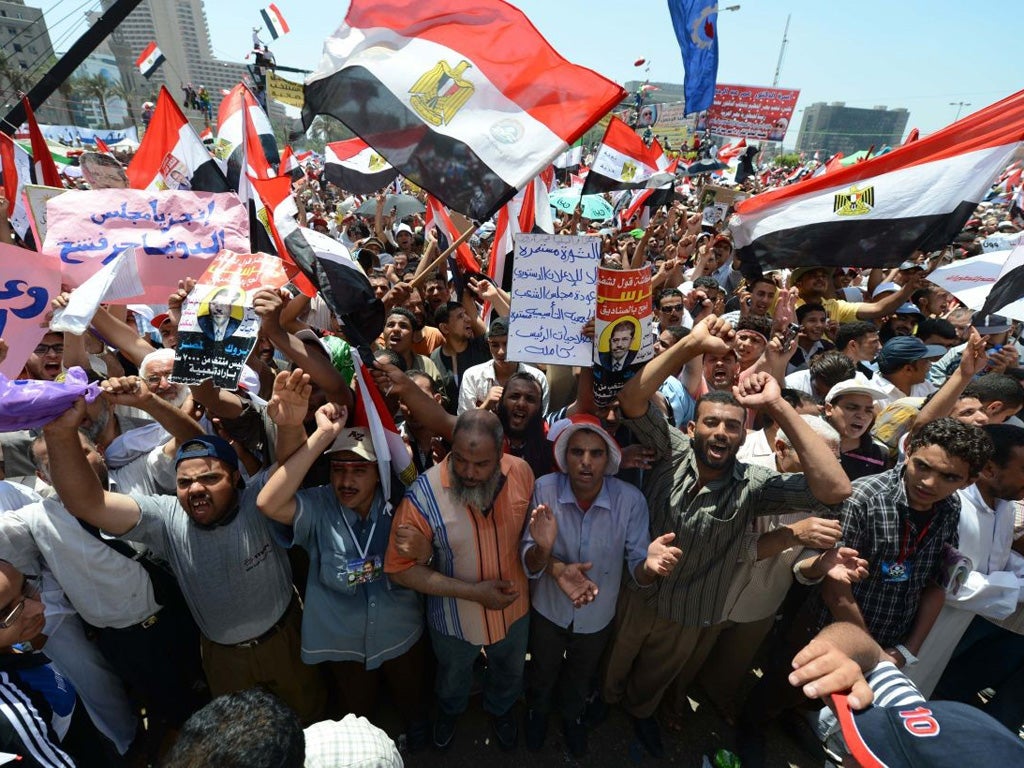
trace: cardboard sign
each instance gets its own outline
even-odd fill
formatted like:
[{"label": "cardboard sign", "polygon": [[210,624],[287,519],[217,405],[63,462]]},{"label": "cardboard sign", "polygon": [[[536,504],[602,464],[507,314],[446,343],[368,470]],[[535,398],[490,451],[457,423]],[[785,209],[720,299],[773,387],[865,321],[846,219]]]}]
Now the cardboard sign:
[{"label": "cardboard sign", "polygon": [[52,299],[59,294],[61,282],[59,260],[55,257],[30,251],[9,244],[0,244],[0,336],[8,345],[8,355],[0,365],[0,373],[12,379],[18,376],[33,350],[47,332],[46,316]]}]

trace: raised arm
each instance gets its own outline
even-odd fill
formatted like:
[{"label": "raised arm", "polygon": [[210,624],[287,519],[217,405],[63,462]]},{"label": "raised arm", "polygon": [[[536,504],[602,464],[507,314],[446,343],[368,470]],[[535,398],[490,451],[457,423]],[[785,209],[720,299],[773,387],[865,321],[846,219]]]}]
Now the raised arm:
[{"label": "raised arm", "polygon": [[734,388],[734,394],[742,405],[762,411],[772,418],[792,441],[794,449],[801,458],[805,476],[811,492],[818,501],[827,505],[839,504],[849,497],[852,487],[835,454],[822,439],[781,396],[779,384],[771,375],[762,372],[752,374],[741,380]]},{"label": "raised arm", "polygon": [[857,320],[871,320],[889,315],[909,300],[914,291],[921,287],[922,277],[915,275],[897,292],[890,294],[877,302],[869,303],[858,303],[856,312]]},{"label": "raised arm", "polygon": [[100,384],[106,398],[114,405],[133,406],[149,414],[166,430],[171,434],[172,438],[163,445],[163,452],[168,456],[173,456],[181,444],[189,440],[203,435],[204,431],[198,422],[182,410],[150,392],[144,380],[135,376],[109,378]]},{"label": "raised arm", "polygon": [[394,393],[401,399],[418,422],[438,436],[450,441],[455,425],[456,417],[450,414],[433,398],[418,387],[412,379],[393,365],[377,361],[372,373],[377,386],[384,395]]},{"label": "raised arm", "polygon": [[92,325],[100,335],[111,345],[115,347],[129,360],[134,364],[138,366],[146,355],[154,351],[154,347],[137,333],[135,329],[123,321],[116,318],[101,306],[94,315],[92,321]]},{"label": "raised arm", "polygon": [[957,368],[940,388],[922,408],[913,424],[913,432],[932,421],[950,415],[962,393],[978,373],[985,369],[988,362],[984,341],[975,328],[971,327],[968,340]]},{"label": "raised arm", "polygon": [[295,496],[302,484],[304,478],[318,457],[329,448],[344,426],[347,415],[344,408],[328,402],[316,412],[317,427],[306,441],[272,472],[257,498],[257,506],[261,513],[278,522],[289,525],[293,522],[297,507]]},{"label": "raised arm", "polygon": [[[309,376],[297,367],[292,371],[279,373],[274,381],[273,394],[267,406],[267,413],[276,426],[276,434],[275,455],[279,464],[288,460],[307,440],[304,424],[312,389]],[[341,413],[346,414],[345,409],[341,407]]]},{"label": "raised arm", "polygon": [[97,475],[87,461],[78,432],[85,414],[85,398],[78,398],[70,408],[42,429],[47,448],[51,479],[59,497],[71,514],[111,534],[122,535],[138,525],[141,513],[138,504],[129,496],[104,490]]}]

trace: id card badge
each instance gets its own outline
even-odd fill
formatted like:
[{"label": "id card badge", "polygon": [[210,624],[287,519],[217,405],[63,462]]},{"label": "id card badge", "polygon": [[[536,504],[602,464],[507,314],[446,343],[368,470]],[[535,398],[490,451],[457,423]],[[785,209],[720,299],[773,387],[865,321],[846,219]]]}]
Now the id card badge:
[{"label": "id card badge", "polygon": [[347,561],[346,566],[346,573],[347,583],[351,586],[369,583],[383,577],[383,571],[382,557],[378,555],[365,558],[358,558]]},{"label": "id card badge", "polygon": [[911,564],[906,562],[882,562],[881,570],[884,583],[900,583],[909,581],[911,570]]}]

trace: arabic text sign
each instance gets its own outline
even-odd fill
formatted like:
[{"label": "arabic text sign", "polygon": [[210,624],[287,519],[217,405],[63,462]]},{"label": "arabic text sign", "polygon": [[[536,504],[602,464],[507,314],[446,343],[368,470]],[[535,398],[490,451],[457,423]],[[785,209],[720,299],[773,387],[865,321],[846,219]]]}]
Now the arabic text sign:
[{"label": "arabic text sign", "polygon": [[517,234],[514,239],[514,253],[510,323],[507,359],[519,362],[591,366],[592,341],[581,335],[582,328],[593,315],[596,295],[597,269],[600,259],[600,242],[599,238],[533,234]]},{"label": "arabic text sign", "polygon": [[[651,324],[653,313],[650,269],[620,270],[600,267],[598,273],[596,303],[594,351],[593,361],[607,368],[617,363],[619,368],[648,361],[654,354]],[[628,336],[628,346],[623,349],[623,343]]]},{"label": "arabic text sign", "polygon": [[236,388],[245,361],[255,344],[259,326],[259,317],[253,309],[253,296],[262,288],[278,289],[288,282],[282,261],[273,255],[223,252],[215,259],[189,295],[183,307],[172,377],[175,382],[197,384],[211,378],[216,387]]},{"label": "arabic text sign", "polygon": [[764,87],[717,84],[715,90],[714,103],[708,111],[697,118],[697,131],[703,131],[707,126],[714,134],[759,140],[782,141],[790,124],[799,95],[799,90]]},{"label": "arabic text sign", "polygon": [[60,292],[60,268],[57,258],[6,244],[0,244],[0,337],[5,340],[9,348],[6,359],[0,365],[0,373],[12,379],[18,375],[33,350],[46,333],[45,320],[52,298]]},{"label": "arabic text sign", "polygon": [[178,281],[187,277],[199,278],[213,257],[222,250],[249,251],[248,211],[235,195],[185,191],[149,191],[125,189],[103,189],[86,191],[69,191],[47,202],[47,232],[42,251],[60,258],[64,281],[73,287],[78,286],[125,248],[139,248],[139,274],[146,289],[145,295],[133,299],[152,302],[166,302],[167,296],[176,290]]}]

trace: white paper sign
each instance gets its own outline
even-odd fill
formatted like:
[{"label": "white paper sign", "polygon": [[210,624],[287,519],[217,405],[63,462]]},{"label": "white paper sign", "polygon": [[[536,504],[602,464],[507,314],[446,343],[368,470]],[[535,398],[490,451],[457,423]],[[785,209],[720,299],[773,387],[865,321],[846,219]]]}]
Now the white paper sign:
[{"label": "white paper sign", "polygon": [[596,237],[537,234],[518,234],[514,236],[512,294],[507,357],[509,361],[591,367],[593,342],[581,334],[582,328],[594,314],[596,303],[597,271],[600,261],[600,240]]}]

